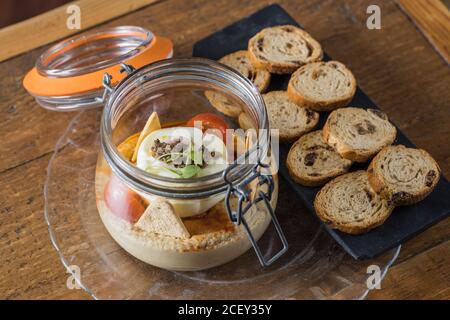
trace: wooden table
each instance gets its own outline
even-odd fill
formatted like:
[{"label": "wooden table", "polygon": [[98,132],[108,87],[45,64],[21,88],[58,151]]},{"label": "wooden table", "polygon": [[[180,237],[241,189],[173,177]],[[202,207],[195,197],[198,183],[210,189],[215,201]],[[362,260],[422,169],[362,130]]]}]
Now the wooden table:
[{"label": "wooden table", "polygon": [[[277,1],[318,39],[331,56],[347,64],[354,72],[362,88],[418,146],[426,148],[440,164],[444,175],[450,179],[450,70],[443,57],[438,53],[394,1],[378,1],[382,15],[382,30],[370,30],[366,28],[366,8],[375,1],[312,1]],[[0,298],[13,299],[85,299],[89,296],[81,290],[68,290],[66,284],[67,274],[50,242],[43,214],[43,185],[48,162],[58,138],[74,114],[45,111],[26,93],[21,84],[25,72],[30,69],[44,48],[40,47],[0,63],[0,284]],[[189,56],[194,42],[255,11],[272,1],[248,1],[238,0],[198,1],[168,0],[155,3],[103,24],[108,26],[127,25],[140,25],[174,40],[176,56]],[[446,219],[404,245],[400,256],[382,284],[382,289],[374,291],[368,297],[372,299],[450,299],[450,219]]]}]

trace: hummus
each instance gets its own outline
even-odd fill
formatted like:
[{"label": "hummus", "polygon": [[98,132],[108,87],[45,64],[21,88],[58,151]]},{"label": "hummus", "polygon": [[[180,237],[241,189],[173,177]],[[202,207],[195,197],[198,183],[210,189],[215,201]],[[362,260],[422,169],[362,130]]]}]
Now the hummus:
[{"label": "hummus", "polygon": [[[113,214],[106,205],[103,199],[103,193],[108,177],[104,170],[97,169],[96,176],[96,183],[97,205],[100,216],[106,228],[115,241],[124,249],[133,256],[147,263],[164,269],[180,271],[192,271],[201,270],[221,265],[234,259],[246,252],[252,246],[242,225],[236,226],[230,221],[224,205],[223,200],[202,214],[181,219],[192,237],[183,239],[145,231],[138,228],[131,223]],[[264,209],[253,207],[244,215],[255,238],[259,239],[267,228],[271,221],[269,213]],[[272,206],[275,207],[278,193],[277,187],[273,193]]]}]

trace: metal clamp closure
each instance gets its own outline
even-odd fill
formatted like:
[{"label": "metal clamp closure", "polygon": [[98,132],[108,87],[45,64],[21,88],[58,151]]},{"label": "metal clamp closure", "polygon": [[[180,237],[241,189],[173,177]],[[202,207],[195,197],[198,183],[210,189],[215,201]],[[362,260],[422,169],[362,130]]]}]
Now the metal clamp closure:
[{"label": "metal clamp closure", "polygon": [[[103,92],[102,97],[97,97],[96,100],[97,101],[101,103],[104,103],[109,95],[113,90],[113,88],[111,84],[112,76],[108,73],[104,73],[102,84],[105,89]],[[132,65],[124,64],[126,63],[121,63],[119,72],[121,73],[125,72],[129,75],[135,72],[137,70]]]},{"label": "metal clamp closure", "polygon": [[[236,161],[225,169],[223,174],[223,178],[228,185],[225,201],[226,209],[230,219],[234,224],[238,225],[242,224],[255,251],[261,265],[265,267],[269,266],[284,254],[288,249],[288,243],[272,207],[270,202],[274,191],[274,183],[272,175],[261,174],[260,169],[269,167],[269,165],[261,163],[258,159],[258,164],[253,169],[251,175],[235,186],[228,178],[230,171],[238,165]],[[274,225],[276,232],[282,243],[282,248],[270,258],[266,258],[262,252],[245,219],[245,215],[252,206],[257,204],[263,201]],[[267,191],[259,190],[255,198],[251,199],[250,195],[252,191],[248,186],[256,179],[258,179],[258,187],[267,186]],[[234,211],[231,206],[231,196],[237,197],[237,207]]]}]

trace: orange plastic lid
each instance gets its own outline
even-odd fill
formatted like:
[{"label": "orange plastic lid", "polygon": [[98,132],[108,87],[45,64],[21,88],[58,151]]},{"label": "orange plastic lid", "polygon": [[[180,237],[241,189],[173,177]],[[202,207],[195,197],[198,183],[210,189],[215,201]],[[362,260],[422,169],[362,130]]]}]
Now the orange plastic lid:
[{"label": "orange plastic lid", "polygon": [[[70,110],[81,107],[85,104],[90,106],[98,105],[93,99],[101,96],[103,92],[103,78],[105,73],[111,74],[113,86],[125,77],[127,73],[120,73],[120,64],[124,63],[132,66],[137,69],[152,62],[172,57],[173,49],[172,42],[167,38],[156,36],[144,28],[129,26],[111,28],[76,36],[63,41],[51,47],[40,56],[35,66],[26,75],[23,81],[23,87],[43,106],[50,109],[59,109]],[[71,97],[77,100],[71,108]]]}]

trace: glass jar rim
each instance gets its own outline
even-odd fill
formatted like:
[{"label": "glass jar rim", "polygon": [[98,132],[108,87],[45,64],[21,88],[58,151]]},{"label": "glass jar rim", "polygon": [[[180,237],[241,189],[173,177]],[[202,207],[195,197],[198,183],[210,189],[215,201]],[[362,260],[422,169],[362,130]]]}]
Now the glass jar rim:
[{"label": "glass jar rim", "polygon": [[[247,100],[246,106],[253,108],[258,115],[258,129],[265,129],[259,130],[257,142],[245,155],[245,157],[259,157],[267,155],[270,141],[268,118],[263,99],[259,92],[249,80],[233,69],[215,61],[203,58],[178,58],[158,61],[142,67],[126,77],[117,85],[107,99],[102,117],[100,133],[103,154],[112,171],[132,187],[140,191],[162,196],[176,198],[199,198],[214,195],[226,191],[228,184],[224,178],[225,170],[208,176],[184,179],[169,178],[155,175],[138,168],[120,154],[112,140],[113,129],[112,125],[114,118],[117,114],[117,102],[122,95],[126,94],[126,90],[141,84],[142,81],[148,81],[161,78],[165,76],[173,76],[178,73],[180,77],[189,77],[189,71],[193,80],[200,76],[225,90],[230,90],[240,98]],[[258,164],[243,164],[237,166],[229,181],[237,185],[244,180]],[[227,87],[218,81],[217,78],[227,83]]]},{"label": "glass jar rim", "polygon": [[[37,60],[35,65],[38,72],[44,76],[49,77],[69,77],[81,75],[103,69],[112,66],[129,59],[136,55],[143,49],[153,40],[154,36],[152,32],[144,28],[136,26],[119,26],[102,29],[94,32],[89,32],[85,34],[77,35],[64,40],[48,48]],[[129,42],[131,43],[130,50],[112,57],[107,58],[94,63],[90,63],[86,65],[73,67],[59,67],[55,65],[61,56],[68,56],[67,52],[88,45],[90,52],[95,47],[100,45],[101,41],[105,39],[115,39],[113,38],[126,37],[126,39],[119,39],[121,44],[118,48],[122,47]],[[67,58],[64,58],[63,62],[67,63]]]}]

